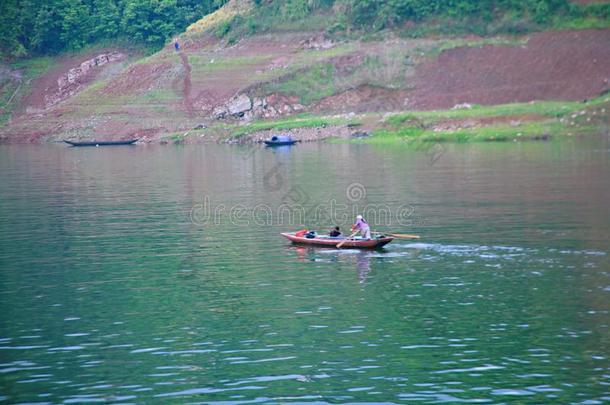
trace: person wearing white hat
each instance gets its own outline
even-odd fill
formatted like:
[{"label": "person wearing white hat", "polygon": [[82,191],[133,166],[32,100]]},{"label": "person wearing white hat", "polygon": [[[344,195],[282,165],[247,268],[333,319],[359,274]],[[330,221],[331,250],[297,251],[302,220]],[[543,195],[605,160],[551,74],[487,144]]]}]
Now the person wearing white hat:
[{"label": "person wearing white hat", "polygon": [[356,219],[356,223],[352,226],[352,232],[359,230],[362,237],[367,239],[371,239],[371,234],[369,225],[368,224],[364,219],[362,215],[357,215]]}]

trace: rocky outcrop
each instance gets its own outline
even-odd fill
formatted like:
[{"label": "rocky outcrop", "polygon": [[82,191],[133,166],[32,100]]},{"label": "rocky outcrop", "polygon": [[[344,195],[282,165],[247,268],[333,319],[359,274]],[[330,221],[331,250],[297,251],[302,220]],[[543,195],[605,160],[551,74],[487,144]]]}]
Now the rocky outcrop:
[{"label": "rocky outcrop", "polygon": [[230,100],[227,104],[227,109],[228,113],[234,116],[239,117],[243,116],[246,112],[251,110],[253,105],[251,98],[244,94],[240,94]]},{"label": "rocky outcrop", "polygon": [[111,53],[101,54],[83,62],[78,66],[69,70],[68,72],[60,76],[57,81],[58,90],[53,93],[45,95],[45,106],[49,107],[75,94],[98,68],[109,63],[120,61],[126,58],[125,54],[118,52],[109,52]]},{"label": "rocky outcrop", "polygon": [[241,119],[248,121],[257,118],[272,118],[297,112],[304,110],[305,106],[301,105],[295,97],[290,97],[278,95],[271,95],[267,97],[257,97],[251,98],[247,95],[242,93],[233,97],[225,104],[214,107],[212,111],[212,117],[216,119],[234,118]]},{"label": "rocky outcrop", "polygon": [[312,49],[319,50],[332,48],[334,45],[333,41],[328,38],[323,34],[319,34],[303,41],[300,44],[303,49]]}]

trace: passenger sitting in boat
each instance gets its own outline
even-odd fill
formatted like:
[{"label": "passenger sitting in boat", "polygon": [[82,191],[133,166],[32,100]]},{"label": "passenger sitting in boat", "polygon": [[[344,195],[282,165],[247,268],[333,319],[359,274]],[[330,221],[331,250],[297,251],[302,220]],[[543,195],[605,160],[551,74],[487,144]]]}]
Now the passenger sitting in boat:
[{"label": "passenger sitting in boat", "polygon": [[370,239],[371,237],[370,228],[368,224],[364,219],[362,215],[357,215],[356,222],[352,227],[352,232],[358,230],[363,238]]},{"label": "passenger sitting in boat", "polygon": [[306,229],[302,229],[304,230],[301,230],[295,233],[295,236],[300,237],[306,236],[304,235],[308,233],[308,230]]},{"label": "passenger sitting in boat", "polygon": [[330,231],[329,235],[332,237],[337,237],[341,236],[341,234],[339,226],[335,226],[335,228],[334,229]]}]

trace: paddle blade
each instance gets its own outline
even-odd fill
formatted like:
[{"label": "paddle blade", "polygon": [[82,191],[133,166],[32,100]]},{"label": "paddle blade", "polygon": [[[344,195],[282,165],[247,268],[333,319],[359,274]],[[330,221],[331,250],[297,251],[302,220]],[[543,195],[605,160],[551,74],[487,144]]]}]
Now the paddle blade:
[{"label": "paddle blade", "polygon": [[419,239],[420,237],[419,235],[403,234],[398,234],[392,233],[390,234],[389,232],[389,236],[390,235],[397,238],[404,238]]}]

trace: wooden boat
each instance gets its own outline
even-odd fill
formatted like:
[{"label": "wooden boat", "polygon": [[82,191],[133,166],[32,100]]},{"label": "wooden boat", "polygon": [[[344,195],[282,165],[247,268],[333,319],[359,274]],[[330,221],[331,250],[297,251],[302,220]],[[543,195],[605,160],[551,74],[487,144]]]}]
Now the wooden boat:
[{"label": "wooden boat", "polygon": [[338,244],[345,241],[341,247],[342,248],[352,248],[371,249],[380,248],[391,242],[395,238],[382,235],[377,236],[371,239],[364,239],[360,237],[351,238],[346,241],[345,237],[331,237],[327,235],[317,235],[313,238],[308,238],[304,236],[296,236],[294,232],[289,233],[281,233],[281,235],[296,244],[297,244],[332,247],[337,247]]},{"label": "wooden boat", "polygon": [[280,135],[276,135],[269,139],[264,141],[264,143],[268,146],[279,146],[292,145],[299,141],[293,140],[290,136]]},{"label": "wooden boat", "polygon": [[109,141],[98,141],[78,142],[74,141],[64,140],[65,143],[78,147],[83,146],[106,146],[127,145],[131,145],[135,143],[138,139],[130,139],[132,140]]}]

